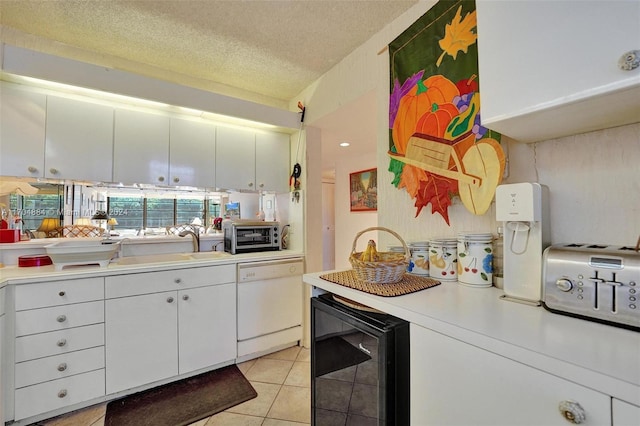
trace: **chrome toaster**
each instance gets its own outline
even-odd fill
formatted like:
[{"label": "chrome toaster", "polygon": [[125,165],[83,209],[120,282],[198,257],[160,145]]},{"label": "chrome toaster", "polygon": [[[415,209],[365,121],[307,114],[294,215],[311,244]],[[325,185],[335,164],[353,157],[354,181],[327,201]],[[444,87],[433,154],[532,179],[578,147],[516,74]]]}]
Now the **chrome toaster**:
[{"label": "chrome toaster", "polygon": [[546,248],[543,255],[543,306],[550,311],[640,331],[640,254],[632,247],[600,245],[596,244],[558,244]]}]

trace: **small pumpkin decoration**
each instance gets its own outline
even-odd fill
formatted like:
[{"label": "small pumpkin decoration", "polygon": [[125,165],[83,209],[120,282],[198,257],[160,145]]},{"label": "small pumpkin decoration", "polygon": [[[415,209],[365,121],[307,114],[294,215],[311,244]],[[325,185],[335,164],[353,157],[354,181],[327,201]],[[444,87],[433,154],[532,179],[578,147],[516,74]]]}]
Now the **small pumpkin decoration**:
[{"label": "small pumpkin decoration", "polygon": [[430,111],[424,114],[418,121],[415,131],[418,133],[435,136],[440,138],[444,137],[447,127],[453,118],[458,115],[458,109],[454,104],[448,102],[439,104],[434,103]]},{"label": "small pumpkin decoration", "polygon": [[404,154],[410,137],[416,132],[416,124],[424,114],[431,111],[433,104],[441,104],[451,102],[455,96],[459,96],[459,91],[455,84],[445,77],[441,75],[434,75],[423,81],[419,80],[413,88],[406,94],[402,98],[399,103],[397,114],[393,124],[392,135],[393,140],[396,150],[399,154]]}]

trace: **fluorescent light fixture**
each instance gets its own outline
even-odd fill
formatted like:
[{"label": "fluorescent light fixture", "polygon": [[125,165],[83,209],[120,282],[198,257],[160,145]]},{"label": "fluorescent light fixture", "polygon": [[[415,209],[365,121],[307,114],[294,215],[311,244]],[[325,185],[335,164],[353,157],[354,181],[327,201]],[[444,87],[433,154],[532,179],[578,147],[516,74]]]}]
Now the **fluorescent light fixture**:
[{"label": "fluorescent light fixture", "polygon": [[339,146],[343,147],[347,147],[350,146],[350,143],[348,142],[343,142],[339,144]]}]

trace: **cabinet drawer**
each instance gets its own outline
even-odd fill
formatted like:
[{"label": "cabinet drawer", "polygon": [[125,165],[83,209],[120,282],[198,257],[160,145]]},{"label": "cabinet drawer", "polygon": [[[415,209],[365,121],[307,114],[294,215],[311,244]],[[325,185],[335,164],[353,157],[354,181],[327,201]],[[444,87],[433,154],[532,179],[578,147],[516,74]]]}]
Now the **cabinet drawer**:
[{"label": "cabinet drawer", "polygon": [[15,395],[15,420],[19,420],[66,406],[75,404],[105,395],[105,373],[104,368],[90,372],[26,387],[16,390]]},{"label": "cabinet drawer", "polygon": [[89,278],[85,279],[66,280],[23,285],[16,286],[15,295],[15,308],[17,311],[36,308],[99,300],[104,299],[104,278]]},{"label": "cabinet drawer", "polygon": [[38,358],[66,353],[83,349],[104,345],[104,324],[93,325],[21,337],[16,338],[15,343],[15,362],[20,362]]},{"label": "cabinet drawer", "polygon": [[15,388],[20,388],[44,382],[63,378],[99,369],[103,369],[105,365],[104,347],[103,346],[88,349],[19,363],[15,365]]},{"label": "cabinet drawer", "polygon": [[160,292],[172,291],[208,285],[236,282],[235,264],[217,266],[174,270],[106,277],[105,290],[105,295],[107,299]]},{"label": "cabinet drawer", "polygon": [[16,337],[21,336],[70,328],[100,323],[104,322],[104,301],[91,302],[69,305],[57,306],[33,310],[21,311],[16,313]]}]

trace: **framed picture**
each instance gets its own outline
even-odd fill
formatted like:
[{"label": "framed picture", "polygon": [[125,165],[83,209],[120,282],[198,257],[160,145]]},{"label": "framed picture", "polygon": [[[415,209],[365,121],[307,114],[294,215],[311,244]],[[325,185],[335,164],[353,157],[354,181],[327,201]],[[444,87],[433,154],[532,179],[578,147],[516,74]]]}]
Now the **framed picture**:
[{"label": "framed picture", "polygon": [[373,168],[352,173],[350,173],[350,211],[377,211],[377,169]]}]

